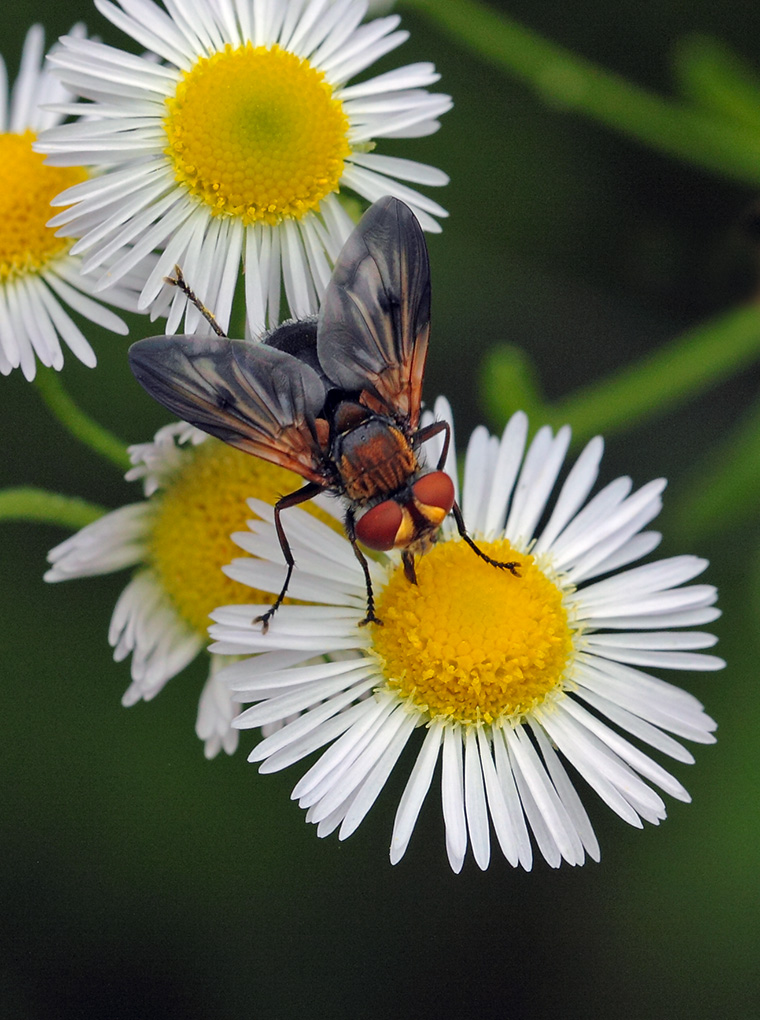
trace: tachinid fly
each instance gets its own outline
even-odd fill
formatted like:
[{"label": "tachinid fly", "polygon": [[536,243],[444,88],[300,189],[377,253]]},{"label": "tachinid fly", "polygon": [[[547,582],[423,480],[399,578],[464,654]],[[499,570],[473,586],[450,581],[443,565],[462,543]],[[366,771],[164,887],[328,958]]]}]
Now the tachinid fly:
[{"label": "tachinid fly", "polygon": [[[368,564],[357,542],[378,552],[400,548],[407,579],[416,584],[414,557],[432,547],[444,518],[452,512],[462,539],[487,563],[516,573],[517,562],[497,562],[482,552],[467,534],[450,477],[443,470],[451,432],[446,421],[419,428],[422,386],[430,329],[430,277],[428,255],[423,233],[412,211],[399,200],[387,196],[372,205],[347,240],[337,260],[317,318],[285,323],[257,342],[187,335],[154,337],[137,342],[128,351],[133,374],[149,394],[182,419],[236,447],[300,474],[308,484],[278,500],[274,508],[275,526],[287,567],[286,579],[274,604],[259,619],[265,629],[286,595],[295,564],[281,519],[281,512],[327,490],[346,499],[345,531],[364,573],[367,592],[366,622],[382,623],[376,616]],[[422,443],[443,431],[444,446],[435,471],[421,466],[417,454]]]}]

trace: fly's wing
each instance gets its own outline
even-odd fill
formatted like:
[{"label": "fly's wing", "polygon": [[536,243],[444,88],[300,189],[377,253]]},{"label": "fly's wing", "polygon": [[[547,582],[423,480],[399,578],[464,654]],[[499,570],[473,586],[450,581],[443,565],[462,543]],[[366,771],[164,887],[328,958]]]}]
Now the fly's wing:
[{"label": "fly's wing", "polygon": [[407,419],[412,429],[418,426],[423,378],[430,330],[430,277],[427,247],[417,219],[405,204],[390,196],[373,203],[343,246],[325,293],[318,322],[318,356],[324,371],[338,387],[350,391],[366,391],[383,405],[387,412]]},{"label": "fly's wing", "polygon": [[130,367],[137,380],[149,394],[180,418],[237,448],[287,468],[314,482],[325,484],[322,456],[314,433],[314,421],[324,404],[325,386],[314,370],[291,355],[260,343],[226,339],[191,336],[161,336],[138,341],[129,350]]}]

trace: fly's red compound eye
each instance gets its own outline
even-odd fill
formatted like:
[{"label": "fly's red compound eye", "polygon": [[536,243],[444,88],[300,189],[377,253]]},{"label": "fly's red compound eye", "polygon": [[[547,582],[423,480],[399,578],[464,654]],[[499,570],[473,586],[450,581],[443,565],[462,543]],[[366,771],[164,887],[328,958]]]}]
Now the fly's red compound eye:
[{"label": "fly's red compound eye", "polygon": [[416,501],[424,506],[437,508],[445,512],[443,516],[451,512],[455,499],[455,494],[453,482],[447,473],[443,471],[434,471],[416,480],[412,487],[412,491]]},{"label": "fly's red compound eye", "polygon": [[393,548],[403,517],[402,509],[398,503],[392,500],[386,500],[369,509],[357,522],[355,528],[356,536],[362,544],[371,549],[378,551],[388,551]]}]

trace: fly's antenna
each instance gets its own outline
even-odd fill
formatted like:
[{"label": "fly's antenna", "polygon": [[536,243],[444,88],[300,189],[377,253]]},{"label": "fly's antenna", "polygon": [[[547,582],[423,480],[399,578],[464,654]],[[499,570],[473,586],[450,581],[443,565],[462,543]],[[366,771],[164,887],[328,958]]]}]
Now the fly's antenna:
[{"label": "fly's antenna", "polygon": [[217,336],[227,339],[227,334],[222,330],[212,312],[210,312],[187,283],[179,265],[174,266],[175,277],[164,277],[164,282],[169,285],[177,287],[197,309],[210,325]]}]

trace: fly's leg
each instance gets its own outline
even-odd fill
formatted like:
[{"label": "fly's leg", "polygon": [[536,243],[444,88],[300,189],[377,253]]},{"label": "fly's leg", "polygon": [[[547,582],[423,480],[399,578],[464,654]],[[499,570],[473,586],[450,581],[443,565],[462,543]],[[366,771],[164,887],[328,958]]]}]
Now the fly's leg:
[{"label": "fly's leg", "polygon": [[448,421],[438,421],[419,430],[414,437],[414,444],[418,445],[427,441],[442,432],[445,433],[442,451],[437,464],[437,470],[442,470],[447,458],[450,443],[451,433],[451,429]]},{"label": "fly's leg", "polygon": [[452,511],[457,527],[460,536],[479,557],[490,565],[500,569],[507,569],[516,577],[520,576],[516,568],[520,566],[519,561],[514,561],[504,562],[495,560],[482,551],[471,538],[467,533],[461,510],[458,504],[454,502]]},{"label": "fly's leg", "polygon": [[374,597],[368,561],[358,546],[355,534],[355,520],[353,512],[350,508],[346,513],[345,520],[345,529],[355,555],[362,568],[364,574],[367,597],[367,611],[364,619],[360,621],[359,626],[365,626],[370,623],[382,625],[383,621],[376,616],[374,606]]},{"label": "fly's leg", "polygon": [[211,326],[216,335],[222,338],[227,338],[227,334],[222,330],[213,314],[203,304],[187,283],[179,265],[174,266],[175,277],[164,277],[164,282],[178,288],[196,308]]},{"label": "fly's leg", "polygon": [[[509,570],[514,576],[520,576],[516,568],[520,565],[519,561],[504,562],[495,560],[482,551],[467,533],[461,510],[458,504],[454,502],[452,510],[460,537],[465,541],[478,557],[496,568]],[[438,421],[416,432],[415,443],[423,443],[441,432],[445,433],[442,451],[437,464],[437,470],[442,470],[446,460],[450,443],[451,431],[449,423],[445,421]]]},{"label": "fly's leg", "polygon": [[262,622],[262,633],[267,633],[271,619],[284,600],[290,583],[295,564],[291,549],[283,528],[280,517],[282,510],[295,506],[307,501],[323,491],[323,487],[314,482],[310,482],[300,489],[280,498],[274,506],[274,524],[282,552],[288,569],[283,586],[273,605],[263,614],[253,619],[254,623]]}]

